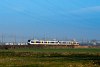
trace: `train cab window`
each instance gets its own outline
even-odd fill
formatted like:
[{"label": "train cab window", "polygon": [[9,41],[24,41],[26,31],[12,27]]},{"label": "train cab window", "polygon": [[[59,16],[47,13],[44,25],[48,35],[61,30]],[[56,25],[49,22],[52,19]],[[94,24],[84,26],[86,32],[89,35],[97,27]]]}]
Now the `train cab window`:
[{"label": "train cab window", "polygon": [[80,43],[75,43],[78,44]]},{"label": "train cab window", "polygon": [[29,43],[31,40],[28,40]]}]

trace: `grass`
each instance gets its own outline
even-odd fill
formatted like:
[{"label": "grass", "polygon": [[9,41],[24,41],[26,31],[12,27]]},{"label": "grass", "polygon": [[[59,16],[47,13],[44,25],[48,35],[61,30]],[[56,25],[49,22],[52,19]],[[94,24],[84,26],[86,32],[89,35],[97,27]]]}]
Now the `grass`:
[{"label": "grass", "polygon": [[58,49],[50,48],[51,49],[47,48],[39,49],[34,48],[36,49],[30,48],[20,48],[16,49],[2,50],[0,50],[0,67],[100,67],[100,48],[80,48],[82,49],[78,48],[77,49],[75,48],[71,49],[67,48],[61,48],[63,49],[57,48]]},{"label": "grass", "polygon": [[[90,67],[93,66],[94,66],[93,61],[85,60],[87,61],[82,60],[78,61],[77,59],[77,61],[73,60],[68,60],[62,57],[61,58],[55,57],[57,58],[51,58],[53,57],[49,58],[48,57],[42,58],[44,57],[40,58],[28,57],[7,57],[5,58],[0,58],[2,62],[0,62],[0,65],[5,66],[3,67],[8,66],[15,66],[13,67],[17,66],[21,66],[26,67],[24,66],[28,67],[26,66],[32,66],[45,67],[43,66],[48,67],[62,67],[63,65],[63,67],[67,65],[68,66],[72,65],[73,66],[80,67],[80,65],[84,67],[88,67],[90,66],[88,66],[90,63],[91,66]],[[99,67],[99,65],[97,64],[95,65]]]},{"label": "grass", "polygon": [[16,48],[16,49],[2,50],[0,50],[0,52],[3,51],[8,51],[21,52],[77,52],[75,53],[80,52],[84,52],[95,53],[93,52],[98,53],[100,52],[100,48],[37,48],[39,49],[35,48]]}]

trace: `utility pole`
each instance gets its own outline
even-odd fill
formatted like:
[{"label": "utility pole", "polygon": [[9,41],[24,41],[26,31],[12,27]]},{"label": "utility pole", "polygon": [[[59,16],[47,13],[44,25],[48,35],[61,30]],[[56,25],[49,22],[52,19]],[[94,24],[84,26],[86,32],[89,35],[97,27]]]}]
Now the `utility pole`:
[{"label": "utility pole", "polygon": [[2,42],[1,40],[3,46],[4,35],[2,33],[2,37],[1,35],[2,39]]},{"label": "utility pole", "polygon": [[14,41],[16,45],[16,35],[14,35]]},{"label": "utility pole", "polygon": [[46,42],[46,32],[44,35],[44,39]]}]

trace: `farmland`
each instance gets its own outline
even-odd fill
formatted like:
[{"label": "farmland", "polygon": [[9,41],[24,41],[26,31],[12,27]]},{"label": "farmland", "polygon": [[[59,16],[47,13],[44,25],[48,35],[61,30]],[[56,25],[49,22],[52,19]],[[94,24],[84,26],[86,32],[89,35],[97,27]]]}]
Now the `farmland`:
[{"label": "farmland", "polygon": [[15,49],[1,49],[0,52],[0,67],[18,67],[16,66],[23,67],[100,67],[100,48],[60,48],[62,49],[58,48],[54,49],[56,48],[17,48]]}]

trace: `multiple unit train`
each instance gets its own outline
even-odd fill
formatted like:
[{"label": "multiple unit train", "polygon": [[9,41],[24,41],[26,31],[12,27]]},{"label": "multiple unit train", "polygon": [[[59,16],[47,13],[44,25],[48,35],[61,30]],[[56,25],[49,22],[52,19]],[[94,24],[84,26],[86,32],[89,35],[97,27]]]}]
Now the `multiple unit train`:
[{"label": "multiple unit train", "polygon": [[41,40],[28,40],[28,45],[78,45],[80,44],[76,41],[57,41],[53,40],[55,41],[51,40],[53,41]]}]

